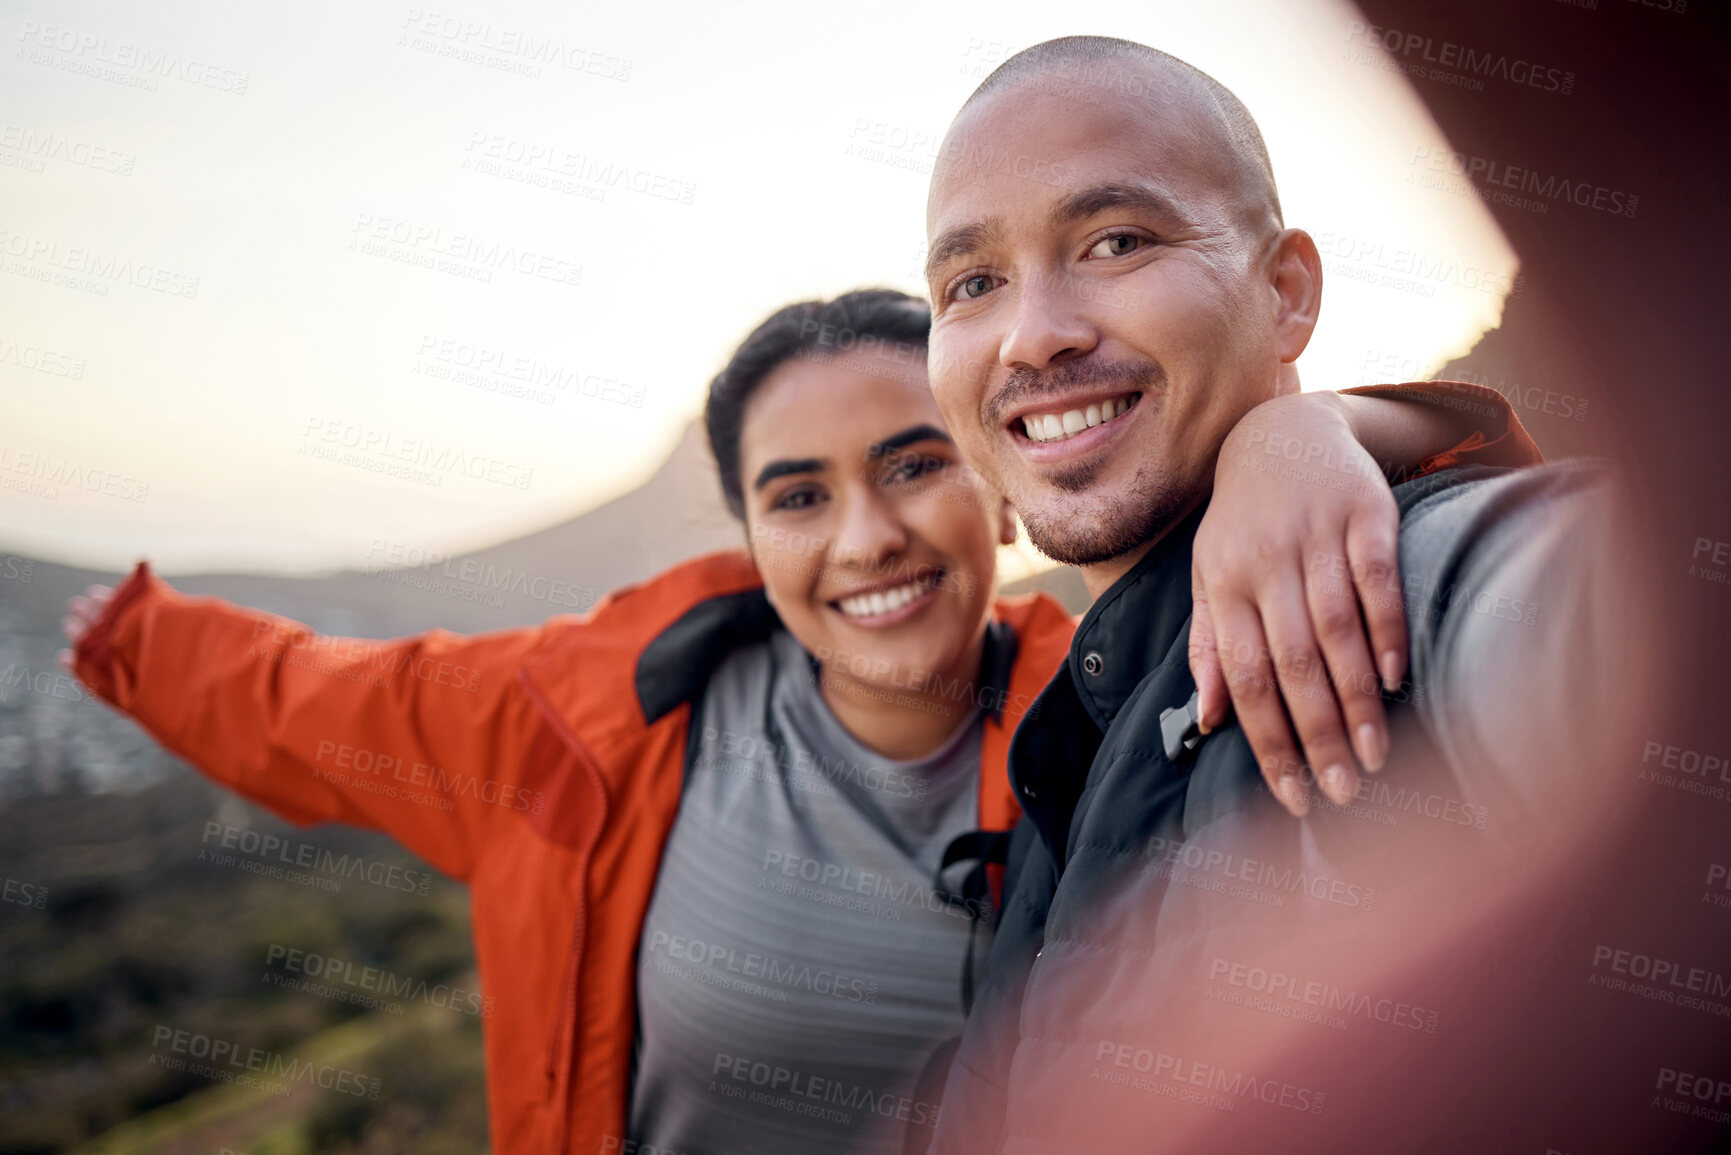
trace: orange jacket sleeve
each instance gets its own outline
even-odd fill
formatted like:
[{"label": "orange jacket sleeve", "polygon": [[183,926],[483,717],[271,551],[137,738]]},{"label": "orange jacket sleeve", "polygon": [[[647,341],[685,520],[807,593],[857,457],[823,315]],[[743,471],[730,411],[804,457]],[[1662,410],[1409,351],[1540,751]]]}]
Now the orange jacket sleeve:
[{"label": "orange jacket sleeve", "polygon": [[534,707],[514,679],[519,665],[542,636],[538,627],[465,637],[439,631],[389,642],[323,637],[285,618],[176,592],[142,563],[115,592],[102,618],[87,631],[75,651],[75,673],[100,696],[136,720],[167,748],[209,776],[300,825],[336,820],[384,831],[448,875],[467,878],[490,825],[508,812],[530,810],[537,801],[517,782]]},{"label": "orange jacket sleeve", "polygon": [[1364,386],[1340,390],[1345,394],[1381,397],[1440,407],[1467,417],[1477,426],[1464,441],[1417,464],[1403,476],[1420,476],[1457,465],[1521,466],[1543,464],[1544,456],[1502,394],[1484,385],[1447,380]]}]

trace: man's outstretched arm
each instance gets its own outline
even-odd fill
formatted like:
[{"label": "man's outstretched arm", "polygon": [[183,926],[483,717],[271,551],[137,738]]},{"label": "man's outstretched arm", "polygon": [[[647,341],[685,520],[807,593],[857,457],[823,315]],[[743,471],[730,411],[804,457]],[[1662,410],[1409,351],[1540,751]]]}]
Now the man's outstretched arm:
[{"label": "man's outstretched arm", "polygon": [[1425,494],[1423,480],[1411,484],[1399,553],[1412,635],[1412,682],[1418,711],[1464,792],[1482,792],[1521,810],[1521,821],[1543,820],[1544,825],[1587,818],[1606,777],[1593,769],[1607,758],[1620,758],[1653,688],[1644,628],[1653,603],[1643,592],[1619,527],[1627,523],[1624,501],[1607,469],[1594,463],[1570,462],[1514,472],[1453,491]]}]

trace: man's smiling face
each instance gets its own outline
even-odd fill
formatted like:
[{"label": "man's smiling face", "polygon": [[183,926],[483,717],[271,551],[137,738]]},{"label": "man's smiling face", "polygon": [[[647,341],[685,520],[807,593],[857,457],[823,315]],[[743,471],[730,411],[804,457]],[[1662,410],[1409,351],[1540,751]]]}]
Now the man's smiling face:
[{"label": "man's smiling face", "polygon": [[[1133,97],[1049,74],[1015,81],[978,97],[957,117],[933,180],[928,207],[928,284],[934,315],[929,361],[935,396],[964,456],[1011,500],[1038,548],[1057,560],[1086,566],[1134,555],[1207,497],[1219,445],[1236,421],[1255,404],[1297,384],[1280,373],[1288,358],[1272,256],[1279,225],[1270,181],[1266,198],[1221,126],[1220,115],[1189,80],[1152,70],[1148,88]],[[1061,172],[1061,185],[1016,173]],[[996,162],[1006,157],[1045,162],[1045,168]]]}]

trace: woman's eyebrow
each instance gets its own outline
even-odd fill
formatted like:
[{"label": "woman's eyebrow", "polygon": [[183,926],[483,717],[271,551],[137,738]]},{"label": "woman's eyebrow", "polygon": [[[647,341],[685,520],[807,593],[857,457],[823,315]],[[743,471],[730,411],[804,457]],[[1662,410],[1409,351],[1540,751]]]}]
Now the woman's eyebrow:
[{"label": "woman's eyebrow", "polygon": [[873,444],[867,451],[868,458],[881,457],[901,449],[909,445],[928,440],[936,440],[953,445],[953,439],[943,430],[927,422],[909,428]]},{"label": "woman's eyebrow", "polygon": [[760,490],[778,477],[793,474],[821,472],[829,467],[826,459],[808,459],[781,459],[766,464],[756,477],[753,486],[754,491]]}]

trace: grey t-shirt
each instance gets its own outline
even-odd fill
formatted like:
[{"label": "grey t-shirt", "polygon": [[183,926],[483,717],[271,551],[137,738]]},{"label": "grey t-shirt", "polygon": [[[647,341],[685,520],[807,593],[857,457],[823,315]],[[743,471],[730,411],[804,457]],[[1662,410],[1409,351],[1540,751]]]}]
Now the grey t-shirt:
[{"label": "grey t-shirt", "polygon": [[934,893],[934,876],[949,841],[976,827],[983,710],[975,711],[933,755],[907,763],[888,760],[861,745],[841,726],[821,697],[808,655],[791,636],[779,628],[768,640],[732,653],[711,680],[697,719],[697,750],[643,928],[639,956],[638,1027],[629,1131],[641,1150],[696,1155],[900,1151],[907,1127],[934,1128],[938,1105],[914,1098],[914,1082],[938,1044],[961,1031],[960,985],[972,913]]}]

